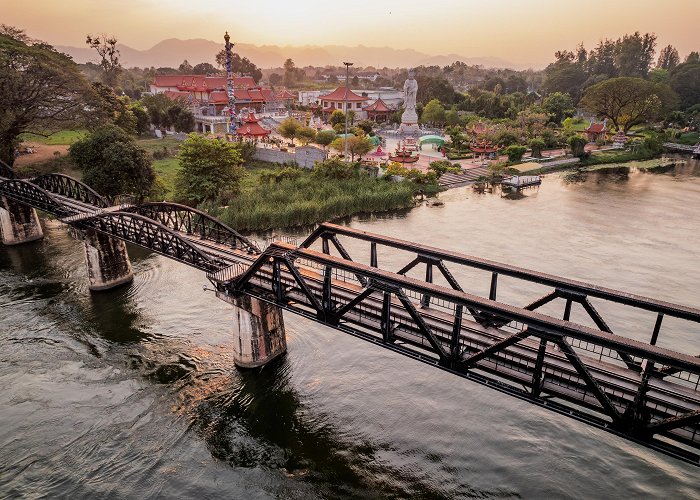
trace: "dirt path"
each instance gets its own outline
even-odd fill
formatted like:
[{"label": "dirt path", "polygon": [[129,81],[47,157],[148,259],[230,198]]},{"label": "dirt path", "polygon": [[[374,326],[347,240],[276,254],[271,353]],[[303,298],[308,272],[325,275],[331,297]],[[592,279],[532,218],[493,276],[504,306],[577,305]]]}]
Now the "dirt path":
[{"label": "dirt path", "polygon": [[27,154],[24,154],[16,158],[14,164],[17,166],[24,166],[45,161],[55,157],[55,152],[59,152],[61,157],[67,154],[69,146],[67,145],[48,145],[39,143],[27,142],[22,143],[22,148],[30,148],[35,152]]}]

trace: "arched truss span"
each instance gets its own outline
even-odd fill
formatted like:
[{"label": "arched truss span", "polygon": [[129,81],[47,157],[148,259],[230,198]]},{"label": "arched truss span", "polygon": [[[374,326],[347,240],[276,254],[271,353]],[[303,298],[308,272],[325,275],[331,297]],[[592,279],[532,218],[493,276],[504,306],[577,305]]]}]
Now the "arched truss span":
[{"label": "arched truss span", "polygon": [[148,249],[207,272],[214,272],[229,265],[205,253],[164,225],[143,215],[121,211],[97,213],[92,217],[81,220],[74,225],[79,229],[86,230],[92,229]]},{"label": "arched truss span", "polygon": [[254,254],[259,254],[260,251],[256,243],[246,238],[230,227],[213,217],[199,210],[180,204],[164,202],[157,202],[153,203],[147,203],[125,209],[126,211],[140,214],[157,221],[171,229],[195,235],[203,239],[222,244]]},{"label": "arched truss span", "polygon": [[105,208],[109,206],[108,201],[89,186],[78,180],[66,175],[56,173],[52,173],[37,177],[31,180],[32,183],[52,193],[101,208]]},{"label": "arched truss span", "polygon": [[0,182],[0,194],[18,202],[31,206],[52,214],[60,218],[74,214],[78,210],[74,210],[56,200],[52,194],[46,190],[28,181],[19,179],[11,179]]}]

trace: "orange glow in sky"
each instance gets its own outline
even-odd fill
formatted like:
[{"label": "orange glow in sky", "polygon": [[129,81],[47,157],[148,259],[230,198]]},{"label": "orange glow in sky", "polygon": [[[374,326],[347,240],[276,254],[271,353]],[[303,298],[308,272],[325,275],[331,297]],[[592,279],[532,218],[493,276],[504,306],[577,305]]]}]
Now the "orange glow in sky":
[{"label": "orange glow in sky", "polygon": [[34,0],[27,2],[0,0],[0,22],[23,28],[32,36],[56,45],[84,46],[85,33],[103,33],[115,35],[121,43],[137,49],[146,49],[166,38],[219,40],[227,29],[235,41],[260,45],[343,45],[388,46],[401,49],[411,48],[430,54],[458,54],[469,57],[490,56],[541,66],[552,60],[554,51],[561,49],[572,49],[581,41],[588,49],[604,37],[615,38],[634,31],[655,32],[658,36],[658,49],[668,44],[676,45],[682,57],[692,50],[699,50],[698,20],[700,16],[700,0],[433,0],[227,0],[61,0]]}]

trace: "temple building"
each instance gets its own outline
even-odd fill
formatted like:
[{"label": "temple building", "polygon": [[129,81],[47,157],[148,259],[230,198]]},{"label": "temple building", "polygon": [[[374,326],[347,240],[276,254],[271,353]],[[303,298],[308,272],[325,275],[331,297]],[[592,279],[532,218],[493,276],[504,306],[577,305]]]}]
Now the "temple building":
[{"label": "temple building", "polygon": [[[226,77],[220,76],[188,75],[155,75],[154,80],[150,87],[151,93],[155,94],[162,93],[171,99],[178,99],[192,108],[196,124],[196,131],[206,133],[224,133],[228,131],[229,118],[227,86]],[[233,78],[236,114],[250,111],[261,112],[279,111],[285,108],[285,97],[280,98],[272,89],[258,86],[253,78],[248,76],[237,76]]]},{"label": "temple building", "polygon": [[392,111],[383,100],[380,98],[375,101],[362,109],[367,114],[367,119],[372,120],[378,123],[382,123],[388,121]]},{"label": "temple building", "polygon": [[241,137],[256,140],[260,138],[267,137],[272,131],[264,128],[260,125],[259,120],[252,111],[246,117],[242,119],[243,124],[236,130],[236,134]]},{"label": "temple building", "polygon": [[322,111],[326,117],[331,115],[335,110],[346,111],[345,107],[345,101],[347,98],[347,109],[355,111],[355,120],[361,120],[366,119],[367,115],[363,108],[363,104],[367,101],[369,101],[369,97],[359,95],[342,85],[330,93],[319,96]]},{"label": "temple building", "polygon": [[607,119],[602,122],[598,122],[598,123],[591,121],[590,125],[585,131],[587,138],[588,142],[595,142],[600,139],[605,140],[609,131],[607,127]]}]

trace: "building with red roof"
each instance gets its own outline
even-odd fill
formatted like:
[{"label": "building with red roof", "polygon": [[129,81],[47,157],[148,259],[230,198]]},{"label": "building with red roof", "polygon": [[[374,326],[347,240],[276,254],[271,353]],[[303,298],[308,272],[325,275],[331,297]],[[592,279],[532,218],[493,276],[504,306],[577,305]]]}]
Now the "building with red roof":
[{"label": "building with red roof", "polygon": [[376,121],[377,123],[381,123],[387,121],[392,111],[387,105],[380,97],[380,98],[375,101],[371,104],[363,108],[366,114],[368,119]]},{"label": "building with red roof", "polygon": [[365,95],[359,95],[342,85],[330,93],[319,96],[322,112],[331,114],[336,110],[345,111],[345,102],[347,99],[347,109],[355,111],[357,119],[361,120],[366,118],[366,114],[363,110],[363,104],[371,99]]},{"label": "building with red roof", "polygon": [[[150,86],[150,90],[154,94],[162,93],[172,100],[180,100],[192,106],[196,124],[196,131],[207,133],[228,132],[229,117],[227,78],[223,76],[189,75],[155,75],[154,79]],[[258,86],[253,78],[249,76],[234,76],[233,81],[236,113],[245,113],[249,111],[261,112],[280,109],[284,107],[284,102],[272,89]]]},{"label": "building with red roof", "polygon": [[609,131],[607,127],[607,119],[602,122],[595,122],[591,121],[589,127],[585,131],[587,138],[589,142],[595,142],[600,139],[605,140]]},{"label": "building with red roof", "polygon": [[271,130],[266,129],[261,126],[258,119],[252,111],[250,111],[247,117],[243,118],[243,124],[236,131],[237,135],[243,137],[256,139],[268,136],[271,132]]}]

